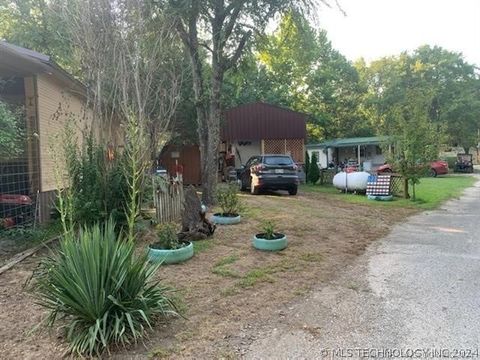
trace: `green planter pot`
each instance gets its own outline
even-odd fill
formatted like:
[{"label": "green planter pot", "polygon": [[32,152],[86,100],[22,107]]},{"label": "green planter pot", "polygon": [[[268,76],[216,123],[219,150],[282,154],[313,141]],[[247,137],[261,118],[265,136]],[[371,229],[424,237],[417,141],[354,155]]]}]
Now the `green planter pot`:
[{"label": "green planter pot", "polygon": [[391,201],[393,200],[393,196],[391,195],[368,195],[368,199],[370,200],[381,201]]},{"label": "green planter pot", "polygon": [[191,258],[194,254],[193,243],[187,242],[189,244],[181,248],[172,250],[162,249],[157,249],[149,247],[148,253],[148,257],[150,261],[154,263],[171,264],[180,263],[185,261]]},{"label": "green planter pot", "polygon": [[286,248],[288,244],[287,236],[283,234],[275,234],[283,236],[276,239],[269,240],[261,237],[264,234],[258,234],[253,237],[252,243],[255,248],[260,250],[267,251],[277,251],[282,250]]},{"label": "green planter pot", "polygon": [[214,214],[211,218],[211,221],[216,224],[226,225],[230,225],[240,223],[241,219],[241,215],[233,216],[222,216],[221,214],[217,213],[218,214]]}]

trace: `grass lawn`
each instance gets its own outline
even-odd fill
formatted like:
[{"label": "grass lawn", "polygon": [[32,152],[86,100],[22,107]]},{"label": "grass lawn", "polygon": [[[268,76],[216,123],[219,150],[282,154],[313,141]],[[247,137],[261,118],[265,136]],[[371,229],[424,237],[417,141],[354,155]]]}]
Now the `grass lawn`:
[{"label": "grass lawn", "polygon": [[[325,186],[315,185],[304,185],[300,188],[306,192],[313,192],[327,194],[338,200],[352,203],[367,204],[374,206],[389,207],[393,207],[416,208],[424,210],[434,209],[448,199],[459,197],[462,193],[464,189],[473,185],[477,181],[477,177],[462,175],[448,175],[435,178],[423,178],[420,183],[416,185],[416,201],[412,201],[408,199],[396,198],[392,201],[388,202],[376,201],[369,200],[365,195],[345,194],[330,185]],[[410,196],[412,193],[411,184],[410,186]]]}]

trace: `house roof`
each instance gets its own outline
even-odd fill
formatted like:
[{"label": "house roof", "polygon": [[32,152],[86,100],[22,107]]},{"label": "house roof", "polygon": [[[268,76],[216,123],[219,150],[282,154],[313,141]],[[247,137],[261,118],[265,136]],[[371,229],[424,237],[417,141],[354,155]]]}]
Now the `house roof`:
[{"label": "house roof", "polygon": [[46,74],[54,76],[59,80],[70,87],[83,94],[86,92],[86,87],[55,62],[50,56],[0,40],[0,76],[30,76],[38,74]]},{"label": "house roof", "polygon": [[224,112],[224,119],[221,130],[221,137],[224,141],[247,140],[276,139],[306,139],[306,121],[307,115],[296,111],[274,105],[261,102],[256,102],[238,106],[230,109]]},{"label": "house roof", "polygon": [[362,145],[379,145],[383,143],[389,139],[385,136],[377,136],[375,137],[368,137],[346,138],[341,138],[337,139],[327,140],[323,142],[315,144],[307,144],[307,149],[327,148],[331,148],[348,147]]}]

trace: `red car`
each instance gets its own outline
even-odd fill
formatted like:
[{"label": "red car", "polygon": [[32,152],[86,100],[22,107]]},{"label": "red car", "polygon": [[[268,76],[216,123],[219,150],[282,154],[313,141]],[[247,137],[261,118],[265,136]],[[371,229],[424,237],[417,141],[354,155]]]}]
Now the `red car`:
[{"label": "red car", "polygon": [[[442,160],[437,160],[430,163],[430,169],[428,173],[428,175],[432,177],[436,177],[437,175],[441,175],[448,174],[449,170],[447,162]],[[392,173],[393,171],[392,166],[389,164],[384,164],[377,169],[377,173],[379,174],[386,173]]]}]

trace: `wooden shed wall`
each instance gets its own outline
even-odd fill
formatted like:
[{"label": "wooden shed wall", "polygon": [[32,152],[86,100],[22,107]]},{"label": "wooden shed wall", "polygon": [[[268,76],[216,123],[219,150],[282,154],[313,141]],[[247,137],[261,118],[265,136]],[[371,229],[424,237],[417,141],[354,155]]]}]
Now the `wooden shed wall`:
[{"label": "wooden shed wall", "polygon": [[179,154],[178,163],[182,165],[184,170],[183,177],[183,182],[187,185],[192,184],[196,185],[201,183],[201,176],[200,153],[199,149],[197,145],[187,145],[181,146],[169,145],[164,148],[160,157],[160,164],[164,167],[170,175],[174,175],[175,163],[175,159],[171,157],[172,152],[178,152]]}]

